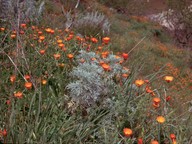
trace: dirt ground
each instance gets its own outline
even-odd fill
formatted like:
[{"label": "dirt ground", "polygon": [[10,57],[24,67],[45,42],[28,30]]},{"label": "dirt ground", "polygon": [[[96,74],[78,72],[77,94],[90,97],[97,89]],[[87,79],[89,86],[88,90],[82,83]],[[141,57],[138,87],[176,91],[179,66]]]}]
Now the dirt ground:
[{"label": "dirt ground", "polygon": [[146,15],[155,14],[153,13],[158,13],[162,12],[162,11],[167,9],[166,0],[146,0],[146,7],[144,11],[144,14]]}]

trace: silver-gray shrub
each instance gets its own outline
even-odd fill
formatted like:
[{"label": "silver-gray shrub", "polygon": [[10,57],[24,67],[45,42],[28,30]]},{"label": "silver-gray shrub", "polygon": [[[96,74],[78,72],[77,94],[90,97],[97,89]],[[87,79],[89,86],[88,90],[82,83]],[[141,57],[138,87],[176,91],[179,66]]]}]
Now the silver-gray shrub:
[{"label": "silver-gray shrub", "polygon": [[101,35],[105,35],[109,34],[110,30],[110,23],[108,19],[105,15],[100,13],[96,11],[97,12],[88,12],[84,14],[80,13],[81,14],[76,13],[74,17],[70,12],[65,12],[66,22],[65,24],[66,28],[72,27],[77,30],[80,34],[85,35],[90,35],[94,36],[99,34]]},{"label": "silver-gray shrub", "polygon": [[0,18],[5,21],[8,20],[13,24],[18,22],[19,19],[19,22],[25,22],[29,20],[34,21],[38,21],[38,20],[41,16],[43,11],[45,2],[41,0],[37,1],[33,0],[0,0],[1,4],[0,6],[1,12]]},{"label": "silver-gray shrub", "polygon": [[[70,97],[79,104],[89,106],[102,99],[103,100],[108,100],[108,96],[110,92],[110,87],[115,85],[116,84],[113,79],[115,76],[127,72],[126,70],[123,70],[123,68],[118,62],[122,59],[118,58],[120,59],[115,58],[115,55],[111,54],[106,58],[104,59],[102,58],[98,55],[93,52],[88,52],[81,50],[79,55],[76,57],[78,63],[77,67],[73,68],[72,72],[70,73],[71,79],[72,77],[73,82],[69,83],[66,88],[70,91]],[[107,72],[105,72],[99,63],[101,60],[109,64],[111,68],[111,70]],[[82,59],[86,60],[82,63],[80,60]],[[92,60],[90,59],[94,58],[97,60]]]}]

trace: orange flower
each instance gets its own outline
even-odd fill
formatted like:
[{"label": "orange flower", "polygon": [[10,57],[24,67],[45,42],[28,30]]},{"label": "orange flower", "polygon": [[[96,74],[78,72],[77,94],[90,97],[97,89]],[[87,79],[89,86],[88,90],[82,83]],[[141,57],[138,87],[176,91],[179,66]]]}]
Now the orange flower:
[{"label": "orange flower", "polygon": [[60,63],[57,65],[61,68],[62,68],[66,65],[64,63]]},{"label": "orange flower", "polygon": [[35,26],[31,26],[32,30],[35,30],[37,28]]},{"label": "orange flower", "polygon": [[124,128],[123,130],[124,136],[129,137],[133,134],[132,130],[128,128]]},{"label": "orange flower", "polygon": [[0,137],[1,135],[5,137],[7,136],[7,130],[5,128],[2,132],[0,129]]},{"label": "orange flower", "polygon": [[10,100],[6,100],[6,104],[9,105],[11,104],[11,101]]},{"label": "orange flower", "polygon": [[48,33],[52,32],[51,31],[51,28],[47,28],[44,30]]},{"label": "orange flower", "polygon": [[69,34],[69,38],[72,39],[74,36],[74,34]]},{"label": "orange flower", "polygon": [[30,82],[25,82],[25,88],[29,90],[30,89],[32,88],[32,83]]},{"label": "orange flower", "polygon": [[42,80],[42,84],[45,85],[46,85],[47,81],[48,80]]},{"label": "orange flower", "polygon": [[65,45],[63,43],[59,43],[58,45],[60,48],[64,48]]},{"label": "orange flower", "polygon": [[53,30],[51,30],[50,33],[53,34],[56,32]]},{"label": "orange flower", "polygon": [[165,122],[165,118],[162,116],[158,116],[156,119],[157,122],[161,124]]},{"label": "orange flower", "polygon": [[30,75],[26,75],[23,77],[27,80],[30,80]]},{"label": "orange flower", "polygon": [[66,52],[64,51],[67,51],[67,48],[63,47],[62,50],[62,51]]},{"label": "orange flower", "polygon": [[1,26],[0,31],[4,31],[6,29],[2,27]]},{"label": "orange flower", "polygon": [[45,38],[45,36],[39,36],[39,38],[42,42]]},{"label": "orange flower", "polygon": [[177,138],[176,137],[175,134],[170,134],[170,138],[173,140]]},{"label": "orange flower", "polygon": [[38,52],[42,55],[46,54],[45,53],[45,50],[41,50]]},{"label": "orange flower", "polygon": [[16,34],[18,33],[14,30],[13,32],[12,30],[12,34]]},{"label": "orange flower", "polygon": [[11,38],[13,39],[17,37],[16,36],[15,34],[11,34]]},{"label": "orange flower", "polygon": [[106,58],[109,54],[109,52],[107,51],[105,51],[101,53],[102,57],[102,58]]},{"label": "orange flower", "polygon": [[152,139],[151,144],[159,144],[158,141],[154,140],[153,141]]},{"label": "orange flower", "polygon": [[128,54],[126,53],[122,53],[122,58],[123,56],[124,60],[127,60],[128,58]]},{"label": "orange flower", "polygon": [[19,92],[14,93],[14,96],[17,98],[22,98],[23,96],[22,92],[18,91]]},{"label": "orange flower", "polygon": [[57,60],[62,56],[59,54],[54,54],[54,58]]},{"label": "orange flower", "polygon": [[152,93],[153,92],[149,86],[146,86],[145,91],[146,89],[146,93]]},{"label": "orange flower", "polygon": [[159,104],[157,104],[153,103],[153,107],[156,108],[157,108],[161,105]]},{"label": "orange flower", "polygon": [[60,38],[58,41],[57,39],[57,43],[60,44],[63,42]]},{"label": "orange flower", "polygon": [[139,138],[137,142],[137,144],[143,144],[143,139],[141,138]]},{"label": "orange flower", "polygon": [[158,108],[159,106],[160,100],[161,102],[160,98],[156,97],[157,98],[153,98],[153,104],[154,108]]},{"label": "orange flower", "polygon": [[139,87],[143,85],[144,83],[144,81],[142,80],[136,80],[135,83],[135,85]]},{"label": "orange flower", "polygon": [[24,33],[25,32],[21,30],[19,33],[19,34],[23,35]]},{"label": "orange flower", "polygon": [[109,37],[106,37],[102,38],[102,40],[104,44],[108,44],[110,40],[110,38]]},{"label": "orange flower", "polygon": [[11,75],[10,78],[11,83],[14,83],[16,79],[16,76],[15,75]]},{"label": "orange flower", "polygon": [[167,96],[166,99],[167,103],[169,100],[170,102],[171,96]]},{"label": "orange flower", "polygon": [[69,54],[66,56],[70,59],[73,59],[74,55],[73,54]]},{"label": "orange flower", "polygon": [[165,75],[164,80],[169,83],[170,82],[172,82],[174,78],[171,76],[166,76]]},{"label": "orange flower", "polygon": [[38,35],[42,35],[43,34],[41,30],[40,32],[39,30]]},{"label": "orange flower", "polygon": [[23,22],[20,26],[23,28],[26,28],[26,24],[24,23]]},{"label": "orange flower", "polygon": [[105,71],[109,71],[110,70],[110,66],[108,64],[104,63],[103,65],[102,63],[102,66]]},{"label": "orange flower", "polygon": [[127,78],[128,76],[129,75],[125,73],[121,75],[123,76],[121,77]]},{"label": "orange flower", "polygon": [[92,39],[91,37],[91,41],[94,43],[97,43],[99,41],[97,39],[93,37]]},{"label": "orange flower", "polygon": [[100,46],[98,46],[98,50],[102,50],[102,47]]},{"label": "orange flower", "polygon": [[156,104],[159,104],[161,100],[159,99],[161,98],[156,97],[152,99],[154,100],[152,101]]}]

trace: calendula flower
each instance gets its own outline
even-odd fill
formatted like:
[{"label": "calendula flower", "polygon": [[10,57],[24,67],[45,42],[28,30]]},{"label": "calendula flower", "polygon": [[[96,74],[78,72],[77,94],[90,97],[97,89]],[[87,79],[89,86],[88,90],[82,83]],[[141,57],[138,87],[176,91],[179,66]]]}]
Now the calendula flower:
[{"label": "calendula flower", "polygon": [[153,103],[157,105],[158,104],[159,104],[161,100],[159,99],[161,98],[156,97],[154,98],[153,99]]},{"label": "calendula flower", "polygon": [[32,88],[32,83],[30,82],[25,82],[25,88],[29,90],[30,89]]},{"label": "calendula flower", "polygon": [[125,73],[121,75],[123,76],[121,77],[127,78],[129,75]]},{"label": "calendula flower", "polygon": [[63,42],[60,38],[58,41],[57,39],[57,43],[60,44]]},{"label": "calendula flower", "polygon": [[176,138],[175,134],[170,134],[170,137],[172,141],[175,140],[176,140]]},{"label": "calendula flower", "polygon": [[45,80],[40,81],[42,82],[42,85],[46,85],[47,81],[48,80],[43,79]]},{"label": "calendula flower", "polygon": [[23,22],[20,26],[23,28],[26,28],[26,24],[24,23]]},{"label": "calendula flower", "polygon": [[30,80],[30,75],[24,75],[24,77],[26,80]]},{"label": "calendula flower", "polygon": [[172,82],[174,78],[172,77],[174,76],[166,76],[165,75],[164,80],[169,83],[170,82]]},{"label": "calendula flower", "polygon": [[43,50],[45,49],[41,50],[38,52],[42,55],[46,54],[45,53],[45,50]]},{"label": "calendula flower", "polygon": [[48,33],[52,32],[51,31],[51,28],[47,28],[44,30]]},{"label": "calendula flower", "polygon": [[23,93],[19,91],[17,92],[15,92],[14,95],[16,98],[22,98],[23,97]]},{"label": "calendula flower", "polygon": [[102,67],[105,71],[109,71],[110,70],[110,66],[108,64],[104,63],[103,65],[102,63]]},{"label": "calendula flower", "polygon": [[122,58],[123,56],[124,60],[127,60],[128,58],[128,53],[122,53]]},{"label": "calendula flower", "polygon": [[142,80],[136,80],[135,83],[135,85],[139,87],[143,85],[144,83],[144,81]]},{"label": "calendula flower", "polygon": [[11,75],[10,78],[11,83],[14,83],[16,79],[16,75]]},{"label": "calendula flower", "polygon": [[39,40],[43,41],[45,38],[45,36],[39,36]]},{"label": "calendula flower", "polygon": [[102,41],[104,44],[108,44],[110,40],[110,38],[108,37],[104,37],[103,39],[102,37]]},{"label": "calendula flower", "polygon": [[73,59],[74,55],[73,54],[69,54],[66,56],[70,59]]},{"label": "calendula flower", "polygon": [[62,56],[59,54],[55,54],[53,55],[56,60],[57,60]]},{"label": "calendula flower", "polygon": [[97,39],[93,37],[92,39],[91,37],[91,41],[94,43],[97,43],[99,41]]},{"label": "calendula flower", "polygon": [[62,48],[65,46],[63,43],[59,43],[58,45],[61,49]]},{"label": "calendula flower", "polygon": [[5,29],[6,28],[2,27],[1,26],[0,31],[5,31]]},{"label": "calendula flower", "polygon": [[132,130],[129,128],[124,128],[123,130],[124,136],[129,137],[133,134]]},{"label": "calendula flower", "polygon": [[16,35],[15,34],[11,34],[11,38],[14,39],[16,38]]},{"label": "calendula flower", "polygon": [[165,122],[165,118],[162,116],[158,116],[156,119],[157,122],[161,124]]}]

